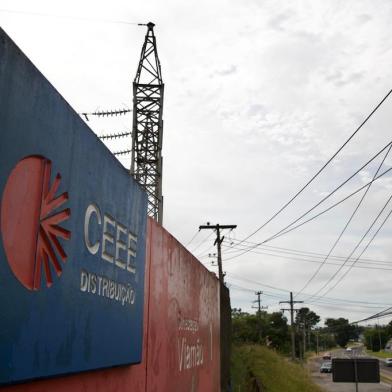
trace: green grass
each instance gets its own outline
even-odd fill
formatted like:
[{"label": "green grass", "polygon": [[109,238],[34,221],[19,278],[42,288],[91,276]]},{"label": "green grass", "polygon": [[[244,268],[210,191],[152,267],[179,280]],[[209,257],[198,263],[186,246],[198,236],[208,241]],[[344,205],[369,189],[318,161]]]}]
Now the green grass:
[{"label": "green grass", "polygon": [[265,347],[253,345],[249,346],[233,347],[232,367],[233,387],[233,392],[245,392],[249,390],[252,375],[258,378],[267,392],[320,392],[323,390],[313,383],[306,369],[299,364],[293,363],[286,358]]},{"label": "green grass", "polygon": [[232,385],[234,386],[233,391],[238,392],[238,391],[245,392],[249,389],[249,387],[251,380],[250,374],[250,370],[247,363],[249,358],[246,350],[242,347],[235,346],[233,345],[232,349],[231,368]]},{"label": "green grass", "polygon": [[362,344],[358,342],[351,342],[351,341],[347,343],[346,347],[352,347],[350,348],[361,346]]},{"label": "green grass", "polygon": [[368,355],[380,358],[392,358],[392,353],[384,352],[385,351],[374,352],[370,350],[366,350],[366,351]]}]

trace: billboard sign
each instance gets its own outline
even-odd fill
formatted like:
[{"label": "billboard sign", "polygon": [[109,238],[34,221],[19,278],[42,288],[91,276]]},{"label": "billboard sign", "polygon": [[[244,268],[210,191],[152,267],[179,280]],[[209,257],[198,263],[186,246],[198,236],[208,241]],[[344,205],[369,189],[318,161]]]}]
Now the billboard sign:
[{"label": "billboard sign", "polygon": [[333,382],[370,383],[379,383],[380,379],[379,360],[374,358],[332,358],[332,374]]},{"label": "billboard sign", "polygon": [[142,352],[147,197],[121,165],[58,93],[21,52],[0,28],[0,283],[0,384],[88,370],[141,362]]}]

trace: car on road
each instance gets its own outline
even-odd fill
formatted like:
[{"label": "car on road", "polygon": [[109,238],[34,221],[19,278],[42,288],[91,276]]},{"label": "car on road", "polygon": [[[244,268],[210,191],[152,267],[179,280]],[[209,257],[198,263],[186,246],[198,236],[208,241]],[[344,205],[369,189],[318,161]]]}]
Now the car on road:
[{"label": "car on road", "polygon": [[325,361],[327,362],[323,362],[320,368],[320,373],[331,373],[332,371],[332,362],[330,361]]},{"label": "car on road", "polygon": [[346,352],[350,352],[351,353],[352,352],[352,348],[351,347],[347,347],[346,350]]},{"label": "car on road", "polygon": [[327,352],[323,354],[322,359],[325,360],[331,360],[331,354],[328,352]]},{"label": "car on road", "polygon": [[392,366],[392,358],[386,358],[385,361],[385,366],[389,366],[388,367]]}]

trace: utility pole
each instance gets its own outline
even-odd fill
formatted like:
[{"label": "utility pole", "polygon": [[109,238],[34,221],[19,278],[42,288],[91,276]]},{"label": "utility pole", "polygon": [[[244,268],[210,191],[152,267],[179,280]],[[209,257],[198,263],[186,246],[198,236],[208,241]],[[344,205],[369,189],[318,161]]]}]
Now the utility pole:
[{"label": "utility pole", "polygon": [[199,230],[205,229],[216,230],[217,237],[213,245],[217,244],[217,258],[219,273],[220,321],[220,370],[221,390],[226,391],[230,381],[231,336],[231,315],[230,294],[228,289],[224,284],[224,276],[222,266],[222,260],[221,245],[225,237],[221,237],[221,230],[226,229],[235,229],[238,225],[211,225],[208,221],[206,225],[200,225]]},{"label": "utility pole", "polygon": [[258,306],[256,307],[252,306],[253,308],[257,308],[258,309],[257,314],[258,318],[259,330],[259,341],[261,344],[262,339],[262,335],[261,316],[261,311],[262,309],[266,309],[269,307],[265,306],[261,306],[261,300],[260,296],[264,293],[262,291],[258,291],[254,293],[256,294],[258,298],[253,302],[257,302],[258,304]]},{"label": "utility pole", "polygon": [[316,334],[316,353],[318,356],[319,352],[319,332],[317,329]]},{"label": "utility pole", "polygon": [[221,239],[221,235],[220,231],[224,229],[234,229],[238,226],[236,225],[220,225],[218,224],[214,225],[210,225],[208,222],[207,225],[201,225],[199,226],[199,230],[205,229],[209,229],[216,230],[217,236],[214,245],[217,245],[217,257],[219,276],[219,280],[223,285],[224,281],[224,277],[223,273],[222,262],[221,245],[224,239],[224,235]]},{"label": "utility pole", "polygon": [[283,311],[290,311],[291,327],[291,334],[292,354],[292,358],[294,361],[296,357],[295,348],[295,340],[294,321],[294,311],[296,311],[296,309],[294,309],[294,304],[299,303],[303,303],[303,301],[294,301],[292,292],[290,292],[290,300],[288,301],[281,301],[278,303],[286,303],[290,305],[290,309],[280,309]]},{"label": "utility pole", "polygon": [[380,330],[378,322],[378,319],[377,321],[376,328],[378,332],[379,344],[379,351],[383,350],[382,349],[382,344]]},{"label": "utility pole", "polygon": [[256,293],[255,291],[255,295],[259,298],[254,302],[257,302],[258,304],[258,312],[260,315],[261,309],[261,301],[260,296],[264,293],[261,291],[257,291]]}]

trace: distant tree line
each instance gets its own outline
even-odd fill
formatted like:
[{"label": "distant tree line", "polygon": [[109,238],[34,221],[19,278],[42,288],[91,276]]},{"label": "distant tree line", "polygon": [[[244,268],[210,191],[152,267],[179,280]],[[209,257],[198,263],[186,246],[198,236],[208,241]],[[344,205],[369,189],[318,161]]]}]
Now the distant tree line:
[{"label": "distant tree line", "polygon": [[[361,330],[350,324],[348,320],[343,318],[334,319],[329,317],[325,322],[325,327],[316,327],[320,321],[320,316],[306,307],[297,310],[294,324],[296,347],[296,356],[302,358],[307,351],[324,351],[337,346],[345,347],[349,340],[358,340]],[[267,313],[266,311],[262,311],[250,314],[235,307],[232,311],[232,340],[236,343],[242,343],[263,344],[284,353],[289,353],[291,349],[290,327],[287,319],[282,312]]]},{"label": "distant tree line", "polygon": [[381,326],[377,324],[374,326],[369,325],[361,328],[364,343],[367,349],[371,350],[376,352],[384,349],[390,339],[392,339],[392,320],[388,325]]},{"label": "distant tree line", "polygon": [[[306,307],[296,310],[294,330],[295,330],[296,356],[300,358],[308,351],[324,351],[337,346],[346,347],[349,341],[362,341],[368,350],[377,351],[384,349],[390,339],[392,340],[392,320],[389,324],[382,326],[358,326],[350,323],[348,319],[342,318],[326,318],[323,327],[318,326],[321,317]],[[260,344],[268,346],[284,353],[289,353],[291,349],[291,339],[290,335],[291,329],[286,318],[282,312],[267,313],[266,311],[259,311],[254,314],[247,313],[235,307],[232,311],[232,339],[234,343],[244,344]]]}]

